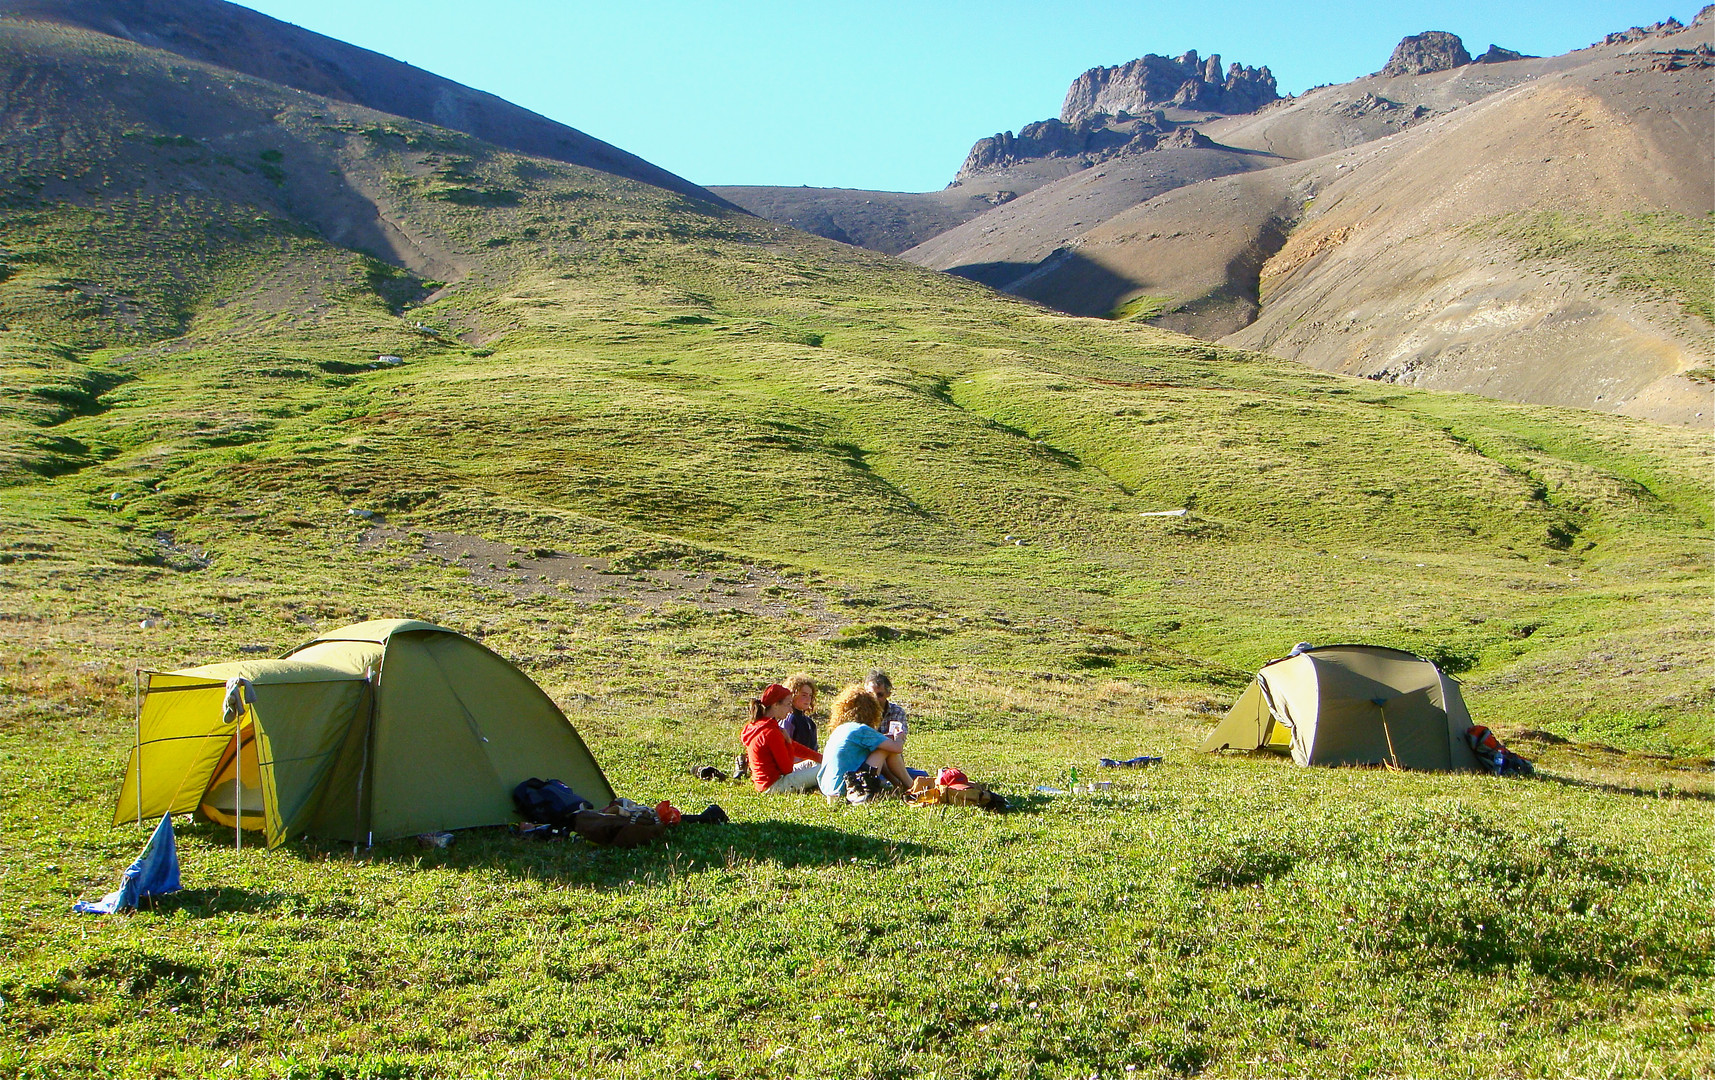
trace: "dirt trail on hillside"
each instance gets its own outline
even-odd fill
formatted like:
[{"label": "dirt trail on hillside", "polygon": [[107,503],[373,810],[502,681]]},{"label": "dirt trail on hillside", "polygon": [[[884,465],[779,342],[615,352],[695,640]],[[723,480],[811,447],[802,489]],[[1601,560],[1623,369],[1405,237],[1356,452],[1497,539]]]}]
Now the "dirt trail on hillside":
[{"label": "dirt trail on hillside", "polygon": [[612,559],[497,542],[474,535],[403,528],[385,524],[371,524],[358,541],[358,548],[371,551],[400,550],[413,561],[461,567],[469,572],[472,583],[519,597],[562,595],[583,603],[615,602],[642,610],[661,611],[673,604],[688,604],[706,611],[732,610],[768,618],[810,618],[818,624],[818,633],[831,633],[843,620],[827,606],[827,598],[784,576],[753,566],[731,566],[709,572],[658,568],[640,572],[613,568]]}]

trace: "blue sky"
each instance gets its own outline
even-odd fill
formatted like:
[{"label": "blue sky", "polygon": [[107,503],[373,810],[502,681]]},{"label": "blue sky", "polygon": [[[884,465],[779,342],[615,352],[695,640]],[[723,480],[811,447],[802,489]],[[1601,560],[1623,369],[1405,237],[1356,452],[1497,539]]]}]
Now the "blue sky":
[{"label": "blue sky", "polygon": [[836,186],[898,190],[935,190],[949,182],[975,139],[1055,115],[1070,81],[1091,66],[1120,64],[1148,52],[1177,55],[1187,50],[1272,69],[1285,94],[1379,70],[1400,37],[1430,29],[1454,31],[1474,55],[1492,44],[1546,56],[1586,46],[1608,32],[1673,16],[1689,23],[1699,5],[1659,0],[1442,2],[1333,0],[1325,3],[1177,2],[938,0],[869,3],[647,0],[595,3],[555,0],[255,0],[246,5],[297,25],[371,49],[503,97],[626,149],[698,183]]}]

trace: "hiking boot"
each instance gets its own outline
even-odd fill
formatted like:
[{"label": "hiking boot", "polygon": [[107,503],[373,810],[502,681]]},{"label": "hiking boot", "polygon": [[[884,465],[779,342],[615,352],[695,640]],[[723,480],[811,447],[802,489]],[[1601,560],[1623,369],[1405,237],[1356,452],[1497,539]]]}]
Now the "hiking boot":
[{"label": "hiking boot", "polygon": [[873,798],[882,796],[890,785],[883,779],[878,769],[873,766],[866,766],[863,771],[867,793]]},{"label": "hiking boot", "polygon": [[691,775],[698,780],[714,782],[724,781],[728,779],[727,774],[712,765],[704,765],[691,767]]},{"label": "hiking boot", "polygon": [[868,783],[868,778],[862,769],[843,774],[845,797],[849,804],[858,805],[869,802],[872,796]]},{"label": "hiking boot", "polygon": [[736,759],[733,774],[734,778],[740,780],[747,779],[749,775],[748,756],[741,753]]}]

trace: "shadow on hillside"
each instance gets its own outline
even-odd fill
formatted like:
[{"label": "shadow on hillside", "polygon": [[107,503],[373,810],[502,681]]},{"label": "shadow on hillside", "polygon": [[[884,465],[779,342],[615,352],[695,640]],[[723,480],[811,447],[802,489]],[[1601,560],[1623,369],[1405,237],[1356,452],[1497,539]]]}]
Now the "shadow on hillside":
[{"label": "shadow on hillside", "polygon": [[1549,774],[1538,770],[1533,778],[1538,781],[1602,793],[1662,800],[1675,800],[1680,799],[1705,802],[1715,802],[1715,793],[1690,789],[1669,782],[1654,788],[1579,779],[1572,777]]},{"label": "shadow on hillside", "polygon": [[714,869],[740,869],[751,864],[766,864],[789,869],[847,865],[858,871],[890,866],[936,853],[933,847],[916,842],[894,841],[823,826],[781,821],[763,821],[709,825],[693,824],[677,827],[655,844],[631,849],[595,846],[577,837],[540,841],[523,838],[502,827],[460,831],[447,849],[422,848],[413,838],[392,841],[353,853],[350,846],[326,842],[303,842],[284,849],[307,861],[330,859],[504,872],[517,877],[614,887]]},{"label": "shadow on hillside", "polygon": [[945,272],[1003,291],[1006,286],[1036,269],[1040,263],[1005,261],[996,261],[960,265],[950,268]]},{"label": "shadow on hillside", "polygon": [[1000,261],[968,264],[949,268],[947,272],[1073,315],[1092,317],[1106,317],[1125,297],[1138,289],[1138,283],[1073,250],[1061,247],[1037,263]]}]

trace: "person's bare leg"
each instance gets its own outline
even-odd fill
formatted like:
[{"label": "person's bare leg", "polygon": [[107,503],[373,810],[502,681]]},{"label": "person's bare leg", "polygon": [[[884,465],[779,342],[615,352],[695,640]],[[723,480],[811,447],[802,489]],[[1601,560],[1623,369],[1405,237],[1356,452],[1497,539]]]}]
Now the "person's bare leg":
[{"label": "person's bare leg", "polygon": [[902,797],[911,790],[912,781],[901,754],[890,754],[883,750],[877,750],[870,754],[866,763],[875,766],[893,786],[897,794]]}]

